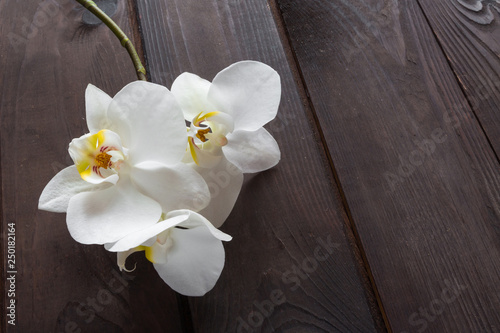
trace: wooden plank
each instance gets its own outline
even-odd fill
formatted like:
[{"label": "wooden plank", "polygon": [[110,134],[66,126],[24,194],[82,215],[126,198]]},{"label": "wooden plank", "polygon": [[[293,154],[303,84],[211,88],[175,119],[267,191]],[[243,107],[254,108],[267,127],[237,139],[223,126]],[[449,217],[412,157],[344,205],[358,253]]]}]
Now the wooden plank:
[{"label": "wooden plank", "polygon": [[[499,229],[500,223],[500,171],[499,164],[417,2],[384,0],[375,1],[319,0],[313,1],[277,0],[307,88],[340,180],[354,223],[372,272],[391,329],[396,332],[497,332],[500,325],[500,305],[498,301],[500,273]],[[494,83],[498,78],[498,73],[492,73]]]},{"label": "wooden plank", "polygon": [[498,156],[500,155],[500,26],[499,20],[500,3],[475,0],[467,2],[463,1],[420,1],[423,10],[430,23],[434,33],[437,37],[472,107]]},{"label": "wooden plank", "polygon": [[[222,229],[235,237],[226,247],[226,265],[219,281],[214,290],[204,297],[190,300],[195,332],[270,332],[274,331],[315,332],[371,332],[381,329],[381,320],[357,252],[340,199],[310,113],[298,94],[302,91],[292,76],[293,64],[289,64],[274,21],[267,0],[232,1],[160,0],[138,3],[145,48],[153,81],[170,86],[174,78],[185,70],[211,80],[216,73],[233,62],[246,59],[258,60],[269,64],[279,72],[282,78],[283,95],[279,118],[267,126],[281,146],[282,160],[278,166],[267,172],[248,177],[232,214]],[[324,262],[319,262],[314,256],[315,247],[329,239],[333,243],[332,252]],[[303,269],[297,268],[311,264]]]},{"label": "wooden plank", "polygon": [[[82,15],[87,12],[77,2],[65,0],[46,0],[29,2],[3,1],[0,5],[0,38],[1,95],[1,152],[3,251],[7,251],[7,223],[16,223],[15,298],[2,293],[4,305],[10,304],[10,298],[16,301],[16,326],[3,322],[1,332],[80,332],[181,331],[176,295],[162,282],[150,264],[140,260],[136,273],[122,276],[117,269],[115,255],[108,253],[100,246],[81,246],[72,239],[67,231],[64,214],[42,212],[37,209],[38,198],[45,185],[58,171],[72,163],[67,151],[70,140],[87,132],[85,120],[84,93],[89,81],[113,95],[127,83],[136,79],[130,59],[117,40],[104,25],[91,26],[83,22]],[[112,16],[130,35],[134,35],[134,14],[125,2],[119,0]]]}]

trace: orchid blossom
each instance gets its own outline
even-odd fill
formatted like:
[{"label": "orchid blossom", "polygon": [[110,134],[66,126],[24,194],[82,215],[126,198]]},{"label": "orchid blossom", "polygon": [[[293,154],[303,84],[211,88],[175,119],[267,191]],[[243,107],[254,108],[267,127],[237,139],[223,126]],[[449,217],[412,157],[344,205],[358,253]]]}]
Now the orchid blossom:
[{"label": "orchid blossom", "polygon": [[232,210],[242,186],[244,173],[252,173],[265,170],[277,164],[280,158],[280,150],[274,138],[262,126],[276,117],[281,95],[280,78],[276,71],[263,63],[252,61],[242,61],[228,67],[217,74],[212,83],[190,73],[183,73],[174,82],[171,90],[181,106],[185,119],[189,122],[187,152],[184,161],[191,164],[203,177],[209,186],[211,197],[210,205],[199,212],[206,217],[218,228],[222,225]]},{"label": "orchid blossom", "polygon": [[281,95],[280,77],[277,72],[270,67],[262,63],[254,61],[242,61],[229,66],[217,74],[211,83],[194,74],[188,73],[181,74],[174,82],[171,89],[182,109],[185,119],[191,123],[188,129],[188,159],[203,168],[212,168],[220,162],[223,156],[231,163],[238,167],[244,173],[253,173],[262,171],[272,167],[277,164],[280,158],[280,150],[275,140],[263,126],[276,117]]},{"label": "orchid blossom", "polygon": [[67,212],[67,223],[70,234],[77,241],[84,244],[100,244],[111,243],[156,224],[164,212],[179,209],[189,209],[200,210],[208,204],[210,196],[206,183],[198,173],[181,161],[185,153],[187,136],[183,117],[180,109],[172,94],[165,87],[142,81],[137,81],[127,85],[113,98],[90,84],[85,92],[87,124],[90,132],[70,142],[69,152],[75,164],[60,171],[48,184],[42,192],[39,202],[39,209],[55,212]]},{"label": "orchid blossom", "polygon": [[106,249],[113,252],[117,252],[117,262],[120,270],[130,271],[124,266],[129,255],[138,251],[145,251],[146,258],[153,263],[156,270],[162,279],[174,290],[184,295],[191,296],[201,296],[211,290],[217,281],[224,266],[225,254],[221,241],[230,241],[232,237],[215,228],[208,220],[199,214],[188,210],[172,211],[165,215],[163,220],[149,227],[127,236],[113,243],[104,245]]}]

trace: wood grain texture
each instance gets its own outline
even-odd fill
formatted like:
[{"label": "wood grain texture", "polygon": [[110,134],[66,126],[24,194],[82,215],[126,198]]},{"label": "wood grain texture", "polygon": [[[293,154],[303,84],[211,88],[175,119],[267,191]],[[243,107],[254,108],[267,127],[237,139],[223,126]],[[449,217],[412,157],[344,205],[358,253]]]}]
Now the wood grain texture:
[{"label": "wood grain texture", "polygon": [[[129,281],[117,269],[115,255],[108,253],[100,246],[83,246],[76,243],[67,232],[64,214],[46,213],[37,209],[39,195],[46,184],[58,171],[72,163],[67,151],[70,140],[86,133],[84,94],[89,81],[113,96],[127,82],[135,80],[134,70],[126,52],[105,25],[89,26],[82,23],[83,8],[74,1],[46,0],[32,2],[0,1],[1,95],[1,153],[3,250],[6,250],[6,223],[16,223],[16,327],[3,322],[1,332],[126,332],[163,331],[177,332],[181,330],[176,296],[160,279],[149,263],[139,260],[138,273],[131,273]],[[131,36],[134,15],[126,2],[119,1],[113,17]]]},{"label": "wood grain texture", "polygon": [[[497,332],[500,325],[500,305],[498,301],[500,290],[500,170],[498,162],[420,8],[415,1],[376,1],[278,0],[305,84],[319,121],[371,270],[391,329],[396,332]],[[491,72],[491,83],[498,79],[498,73]],[[433,12],[444,5],[435,5],[429,12]],[[461,57],[464,49],[454,55]]]},{"label": "wood grain texture", "polygon": [[[273,169],[247,178],[235,208],[222,229],[233,236],[233,241],[226,244],[226,264],[221,277],[214,289],[202,298],[190,299],[194,327],[196,332],[372,332],[378,329],[372,317],[373,296],[366,284],[365,272],[361,265],[331,172],[308,109],[300,98],[301,87],[295,82],[268,4],[264,0],[224,1],[173,0],[137,2],[146,53],[152,81],[170,86],[175,77],[185,71],[193,72],[209,80],[219,71],[235,61],[250,59],[265,62],[277,70],[282,78],[283,95],[278,118],[267,127],[277,140],[282,152],[282,162]],[[336,246],[324,261],[318,263],[314,256],[315,248],[330,239]],[[277,304],[270,306],[274,293],[284,293]],[[303,265],[307,265],[305,274],[297,269]]]},{"label": "wood grain texture", "polygon": [[479,0],[467,1],[420,1],[422,8],[450,63],[471,106],[478,118],[497,155],[500,156],[500,3]]}]

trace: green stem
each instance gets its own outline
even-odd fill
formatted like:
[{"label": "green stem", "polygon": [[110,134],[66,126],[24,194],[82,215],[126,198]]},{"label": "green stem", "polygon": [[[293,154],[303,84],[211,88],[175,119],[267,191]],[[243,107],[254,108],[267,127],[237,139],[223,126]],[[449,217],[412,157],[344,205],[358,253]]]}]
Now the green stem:
[{"label": "green stem", "polygon": [[96,5],[93,1],[89,0],[75,0],[82,5],[99,18],[102,22],[107,25],[120,41],[123,47],[125,47],[129,54],[135,67],[137,76],[139,80],[147,81],[146,75],[146,71],[132,43],[129,39],[116,23]]}]

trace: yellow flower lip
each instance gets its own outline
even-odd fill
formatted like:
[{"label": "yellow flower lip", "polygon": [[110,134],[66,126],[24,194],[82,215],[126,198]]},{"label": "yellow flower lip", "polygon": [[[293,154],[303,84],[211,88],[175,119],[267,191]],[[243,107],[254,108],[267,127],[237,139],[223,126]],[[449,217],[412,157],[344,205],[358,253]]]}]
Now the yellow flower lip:
[{"label": "yellow flower lip", "polygon": [[112,175],[116,174],[122,161],[124,160],[124,155],[119,136],[115,133],[109,130],[102,130],[97,133],[92,135],[88,134],[72,141],[70,145],[70,154],[74,161],[78,171],[84,180],[94,183],[98,183]]}]

